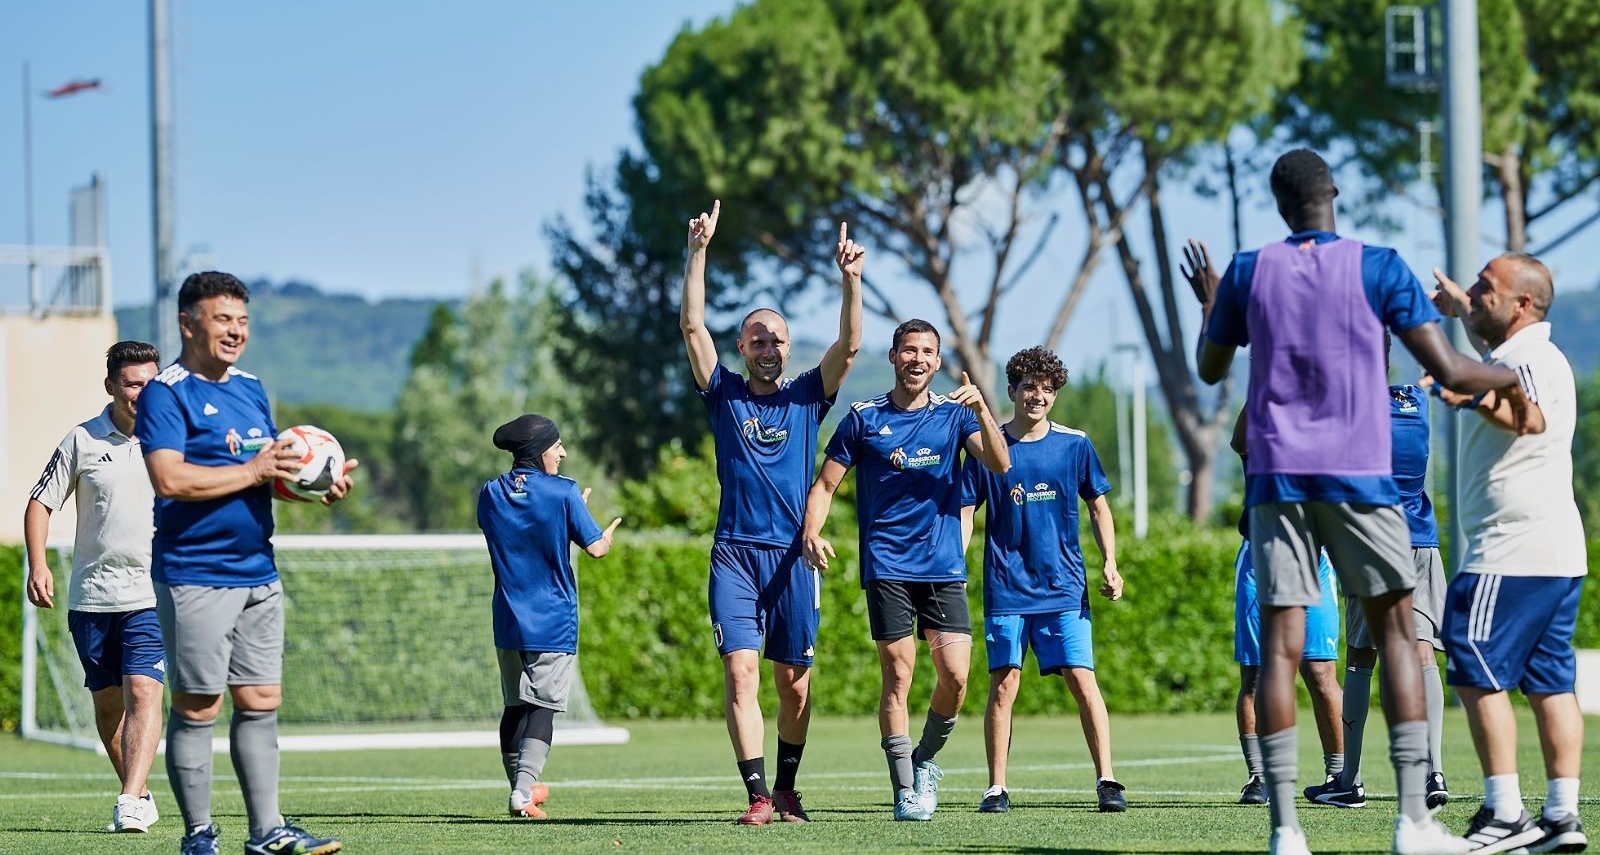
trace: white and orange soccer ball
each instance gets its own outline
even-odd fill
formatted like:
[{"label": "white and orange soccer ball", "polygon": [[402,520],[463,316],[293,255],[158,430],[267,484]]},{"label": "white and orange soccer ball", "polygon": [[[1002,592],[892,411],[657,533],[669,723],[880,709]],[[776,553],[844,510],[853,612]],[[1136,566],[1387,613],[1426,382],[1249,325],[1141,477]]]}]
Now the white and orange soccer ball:
[{"label": "white and orange soccer ball", "polygon": [[274,491],[277,497],[292,501],[312,501],[320,499],[343,474],[345,458],[341,445],[331,433],[312,425],[300,425],[284,429],[278,436],[279,442],[299,453],[300,472],[295,479],[278,478],[274,483]]}]

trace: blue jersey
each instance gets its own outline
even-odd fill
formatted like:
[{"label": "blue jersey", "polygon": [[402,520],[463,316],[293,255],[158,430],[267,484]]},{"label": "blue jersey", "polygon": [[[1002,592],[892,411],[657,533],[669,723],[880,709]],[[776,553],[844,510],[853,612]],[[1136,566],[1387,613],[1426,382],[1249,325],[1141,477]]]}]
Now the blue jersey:
[{"label": "blue jersey", "polygon": [[578,634],[577,582],[571,565],[569,543],[587,547],[601,538],[603,533],[590,515],[574,480],[520,467],[486,483],[480,492],[476,519],[487,540],[495,581],[492,607],[495,647],[508,650],[576,653]]},{"label": "blue jersey", "polygon": [[1422,390],[1413,385],[1390,386],[1391,411],[1393,475],[1400,497],[1400,504],[1406,516],[1413,548],[1439,547],[1440,543],[1435,515],[1425,485],[1430,449],[1428,401]]},{"label": "blue jersey", "polygon": [[[1258,282],[1264,250],[1237,253],[1220,281],[1206,336],[1219,345],[1236,347],[1258,344],[1251,368],[1246,503],[1324,501],[1393,506],[1399,500],[1381,445],[1390,438],[1381,425],[1382,401],[1361,396],[1382,386],[1382,328],[1400,332],[1440,318],[1426,292],[1392,248],[1364,246],[1344,270],[1337,234],[1320,230],[1294,233],[1283,243],[1312,251],[1289,254],[1271,245],[1271,282]],[[1270,299],[1252,300],[1253,288],[1270,286]],[[1315,258],[1329,257],[1320,267]]]},{"label": "blue jersey", "polygon": [[[139,398],[135,432],[145,455],[167,449],[179,451],[187,464],[212,467],[236,465],[248,461],[277,434],[266,395],[258,378],[230,366],[223,382],[211,382],[191,373],[181,363],[173,362],[145,387]],[[250,587],[272,583],[277,577],[270,539],[273,532],[270,485],[263,484],[202,502],[155,498],[155,531],[152,553],[152,579],[163,584],[220,587]]]},{"label": "blue jersey", "polygon": [[968,408],[939,395],[929,395],[927,406],[909,411],[896,407],[886,395],[853,404],[826,448],[827,457],[856,471],[862,586],[873,580],[924,582],[964,581],[966,575],[960,535],[960,454],[966,439],[981,430],[976,418]]},{"label": "blue jersey", "polygon": [[1087,579],[1079,539],[1079,499],[1088,502],[1110,491],[1111,485],[1086,433],[1051,423],[1049,433],[1037,440],[1024,442],[1006,434],[1012,468],[1003,476],[989,471],[976,458],[968,457],[963,470],[963,505],[986,506],[987,535],[984,552],[984,608],[986,616],[1082,612],[1088,609]]},{"label": "blue jersey", "polygon": [[721,493],[715,541],[751,545],[786,547],[795,542],[802,526],[806,498],[814,473],[819,426],[834,401],[825,394],[820,368],[814,368],[793,379],[782,380],[777,391],[768,395],[754,395],[741,375],[719,365],[700,394],[710,416],[715,443],[717,470]]}]

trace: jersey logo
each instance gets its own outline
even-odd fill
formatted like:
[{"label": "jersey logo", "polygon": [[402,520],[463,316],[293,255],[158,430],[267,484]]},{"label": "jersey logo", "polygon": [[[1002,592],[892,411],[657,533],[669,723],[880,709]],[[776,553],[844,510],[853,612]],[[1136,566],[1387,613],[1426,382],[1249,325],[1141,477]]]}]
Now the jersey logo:
[{"label": "jersey logo", "polygon": [[[1042,482],[1035,485],[1032,491],[1026,491],[1025,497],[1027,502],[1055,501],[1057,498],[1057,491],[1050,488],[1048,483]],[[1022,489],[1020,485],[1015,489]]]},{"label": "jersey logo", "polygon": [[525,488],[526,480],[527,476],[523,474],[518,474],[513,477],[511,491],[513,497],[521,498],[527,495]]},{"label": "jersey logo", "polygon": [[247,439],[243,438],[236,429],[230,428],[224,438],[230,453],[235,456],[239,456],[244,451],[257,452],[269,442],[265,437],[260,436],[261,431],[257,429],[250,429],[251,437]]},{"label": "jersey logo", "polygon": [[765,445],[774,445],[784,442],[788,436],[788,430],[781,428],[767,428],[762,425],[758,417],[750,417],[741,424],[741,431],[743,436],[750,441]]},{"label": "jersey logo", "polygon": [[204,404],[202,411],[204,415],[208,416],[215,415],[220,411],[212,404],[208,402]]},{"label": "jersey logo", "polygon": [[1025,503],[1026,492],[1021,484],[1016,484],[1010,491],[1010,496],[1014,504],[1020,506]]},{"label": "jersey logo", "polygon": [[720,649],[723,643],[723,631],[720,622],[712,623],[712,627],[715,646]]},{"label": "jersey logo", "polygon": [[939,466],[943,455],[934,453],[931,448],[922,448],[916,449],[915,456],[910,456],[901,448],[897,447],[890,455],[889,460],[890,464],[899,470],[912,469],[918,469]]},{"label": "jersey logo", "polygon": [[230,453],[235,456],[239,455],[242,449],[242,438],[235,429],[230,428],[225,437],[225,441]]},{"label": "jersey logo", "polygon": [[99,457],[95,462],[100,464],[109,463],[112,459],[112,455],[110,452],[106,452]]},{"label": "jersey logo", "polygon": [[881,436],[888,436],[893,434],[892,429],[887,425],[883,425],[877,433]]}]

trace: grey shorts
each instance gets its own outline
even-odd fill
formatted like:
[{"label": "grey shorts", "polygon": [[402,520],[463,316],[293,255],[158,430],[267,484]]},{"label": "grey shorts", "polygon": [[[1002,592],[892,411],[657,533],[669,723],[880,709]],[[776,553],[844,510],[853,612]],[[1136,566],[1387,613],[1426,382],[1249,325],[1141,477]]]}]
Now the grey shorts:
[{"label": "grey shorts", "polygon": [[1317,574],[1319,549],[1325,549],[1340,581],[1340,589],[1349,595],[1366,598],[1416,587],[1416,570],[1410,556],[1410,534],[1400,507],[1312,501],[1308,502],[1266,502],[1250,508],[1250,542],[1260,604],[1277,607],[1314,606],[1322,600]]},{"label": "grey shorts", "polygon": [[215,696],[231,686],[281,685],[284,639],[284,601],[281,581],[275,581],[267,585],[237,588],[180,585],[174,587],[155,582],[156,605],[164,642],[169,687],[176,692]]},{"label": "grey shorts", "polygon": [[[1444,650],[1440,635],[1447,587],[1440,552],[1436,546],[1412,549],[1413,563],[1419,576],[1413,595],[1413,612],[1416,640],[1430,643],[1437,650]],[[1371,636],[1364,613],[1353,597],[1345,597],[1345,630],[1348,647],[1360,649],[1376,649],[1377,645]]]},{"label": "grey shorts", "polygon": [[527,704],[551,709],[557,712],[565,712],[575,669],[576,653],[521,651],[496,648],[502,684],[504,706]]}]

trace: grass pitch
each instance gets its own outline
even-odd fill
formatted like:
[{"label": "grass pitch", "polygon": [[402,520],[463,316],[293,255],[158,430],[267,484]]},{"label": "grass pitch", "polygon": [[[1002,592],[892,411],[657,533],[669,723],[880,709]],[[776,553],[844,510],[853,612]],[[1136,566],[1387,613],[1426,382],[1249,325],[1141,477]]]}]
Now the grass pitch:
[{"label": "grass pitch", "polygon": [[[556,746],[543,779],[551,786],[548,821],[517,820],[505,815],[506,788],[494,749],[288,753],[282,756],[282,809],[317,834],[340,837],[350,853],[783,853],[961,853],[1205,853],[1266,851],[1267,809],[1235,804],[1244,774],[1231,715],[1112,717],[1116,777],[1128,786],[1129,813],[1103,815],[1094,810],[1093,775],[1075,714],[1017,720],[1008,782],[1013,808],[1007,815],[980,815],[974,810],[987,781],[981,733],[981,702],[974,698],[939,760],[945,771],[938,814],[928,823],[892,823],[886,769],[872,718],[814,721],[799,781],[812,824],[743,828],[732,823],[745,802],[721,721],[630,723],[631,743],[621,746]],[[159,757],[151,780],[163,818],[146,836],[104,833],[115,791],[108,763],[92,753],[0,737],[0,853],[176,853],[181,824]],[[1374,709],[1365,750],[1369,806],[1359,811],[1301,805],[1301,816],[1314,852],[1388,852],[1395,805],[1381,714]],[[1453,798],[1440,817],[1459,833],[1478,804],[1482,784],[1460,710],[1447,712],[1446,767]],[[246,834],[242,803],[226,754],[217,755],[214,819],[222,829],[223,852],[239,852]],[[1544,779],[1531,719],[1521,711],[1523,791],[1533,811],[1543,798]],[[1303,710],[1299,727],[1302,784],[1320,779],[1321,757],[1311,716]],[[1590,718],[1584,772],[1587,782],[1600,781],[1599,721]]]}]

